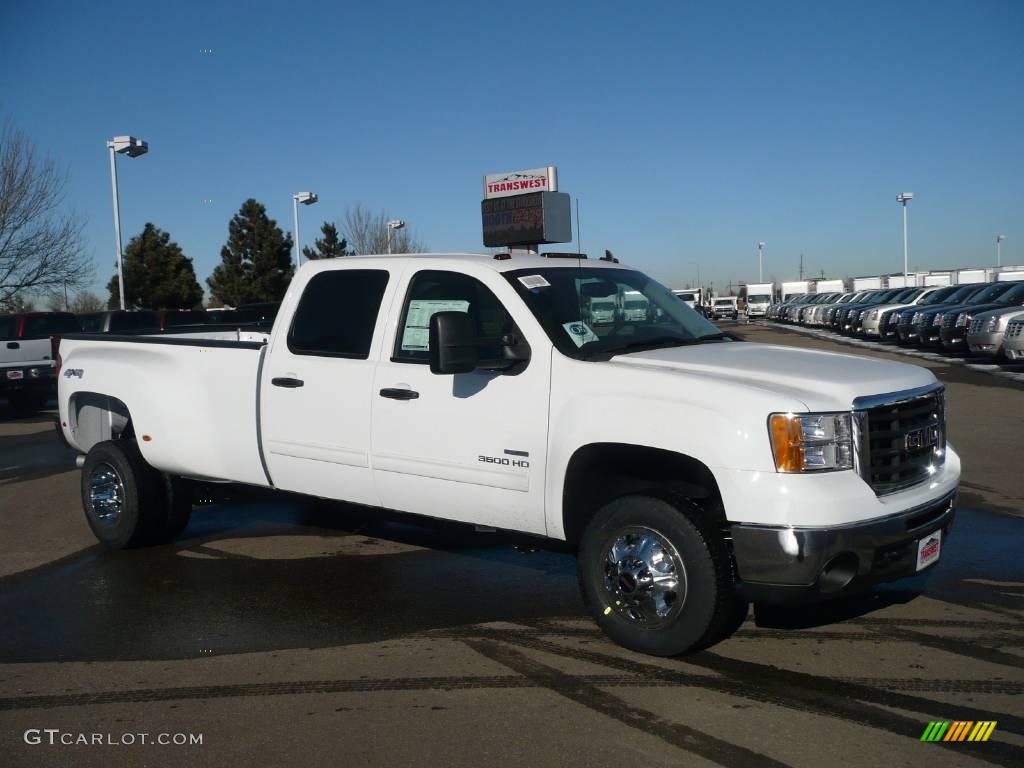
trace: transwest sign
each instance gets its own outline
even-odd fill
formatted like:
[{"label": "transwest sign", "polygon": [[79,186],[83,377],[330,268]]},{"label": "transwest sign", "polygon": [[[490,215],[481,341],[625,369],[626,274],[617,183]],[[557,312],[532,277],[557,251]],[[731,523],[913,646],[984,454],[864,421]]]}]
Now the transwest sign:
[{"label": "transwest sign", "polygon": [[535,192],[552,192],[557,191],[557,167],[550,166],[546,167],[512,172],[508,173],[491,174],[484,176],[484,198],[489,199],[523,194]]}]

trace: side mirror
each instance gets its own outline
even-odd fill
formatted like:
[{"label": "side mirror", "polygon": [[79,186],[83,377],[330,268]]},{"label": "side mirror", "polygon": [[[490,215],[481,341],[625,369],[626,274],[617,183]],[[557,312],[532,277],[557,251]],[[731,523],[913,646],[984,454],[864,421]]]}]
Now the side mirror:
[{"label": "side mirror", "polygon": [[479,341],[473,325],[466,313],[451,311],[443,311],[433,314],[430,319],[429,331],[430,369],[433,374],[447,374],[468,373],[476,369],[479,361]]}]

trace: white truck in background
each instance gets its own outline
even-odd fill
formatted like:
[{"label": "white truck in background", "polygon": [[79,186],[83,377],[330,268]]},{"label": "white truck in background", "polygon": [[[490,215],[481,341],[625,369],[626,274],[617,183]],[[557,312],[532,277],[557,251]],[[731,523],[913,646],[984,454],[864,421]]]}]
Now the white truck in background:
[{"label": "white truck in background", "polygon": [[10,408],[16,412],[24,413],[44,407],[50,398],[56,394],[54,339],[64,333],[81,330],[74,314],[63,312],[29,312],[0,315],[0,397],[6,397]]},{"label": "white truck in background", "polygon": [[710,319],[729,318],[734,320],[738,319],[738,297],[734,296],[721,296],[713,298],[709,307],[709,315]]},{"label": "white truck in background", "polygon": [[[961,462],[946,440],[943,387],[927,369],[889,361],[734,341],[645,274],[615,263],[501,255],[442,254],[310,260],[294,276],[269,336],[241,339],[67,335],[59,346],[60,430],[80,456],[82,508],[97,539],[112,549],[165,542],[181,534],[192,512],[191,489],[209,484],[241,484],[521,532],[568,542],[576,551],[582,593],[593,619],[615,641],[637,651],[667,656],[709,646],[730,632],[746,614],[747,602],[816,601],[919,572],[938,561],[952,525]],[[581,315],[589,300],[641,293],[651,311],[598,327]]]},{"label": "white truck in background", "polygon": [[701,289],[694,289],[689,288],[685,289],[673,289],[672,293],[689,307],[704,315],[704,306],[703,293]]},{"label": "white truck in background", "polygon": [[794,295],[810,295],[813,291],[813,282],[808,280],[801,280],[799,281],[790,281],[781,283],[781,301],[785,302],[788,297]]},{"label": "white truck in background", "polygon": [[823,279],[815,281],[815,294],[837,293],[841,293],[845,292],[845,281],[841,279]]},{"label": "white truck in background", "polygon": [[746,285],[746,313],[748,317],[764,317],[768,307],[774,300],[774,283],[758,283]]}]

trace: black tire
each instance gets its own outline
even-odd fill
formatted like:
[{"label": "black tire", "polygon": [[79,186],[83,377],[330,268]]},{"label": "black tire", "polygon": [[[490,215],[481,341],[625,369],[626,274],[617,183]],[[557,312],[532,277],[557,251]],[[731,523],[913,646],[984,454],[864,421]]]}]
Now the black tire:
[{"label": "black tire", "polygon": [[[134,440],[119,440],[96,443],[88,453],[82,468],[81,481],[82,502],[88,523],[99,541],[110,549],[121,549],[151,543],[162,531],[167,518],[163,478],[160,473],[145,463]],[[108,497],[109,509],[102,509],[103,496]]]},{"label": "black tire", "polygon": [[[704,524],[701,510],[687,500],[677,498],[671,502],[649,496],[627,496],[613,501],[597,512],[584,531],[578,553],[578,572],[583,598],[596,622],[610,639],[631,650],[658,656],[673,656],[707,647],[719,641],[736,628],[746,615],[747,604],[738,597],[732,557],[723,538]],[[636,586],[651,574],[651,569],[638,566],[639,577],[611,565],[608,555],[615,542],[641,542],[644,536],[653,540],[666,559],[681,565],[681,574],[673,567],[679,583],[686,586],[681,595],[675,592],[661,598],[666,614],[662,617],[657,614],[657,605],[652,621],[648,621],[623,589]],[[640,563],[638,559],[624,557],[619,563]],[[637,589],[632,595],[639,595],[644,589]],[[641,550],[625,550],[635,555]]]}]

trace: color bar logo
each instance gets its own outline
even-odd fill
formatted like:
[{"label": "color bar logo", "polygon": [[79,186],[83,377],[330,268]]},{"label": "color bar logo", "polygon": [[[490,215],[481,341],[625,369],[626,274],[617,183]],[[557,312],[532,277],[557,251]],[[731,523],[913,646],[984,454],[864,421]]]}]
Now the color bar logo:
[{"label": "color bar logo", "polygon": [[938,741],[953,742],[972,741],[976,742],[987,741],[997,725],[997,721],[936,721],[929,723],[921,737],[921,741],[938,742]]}]

